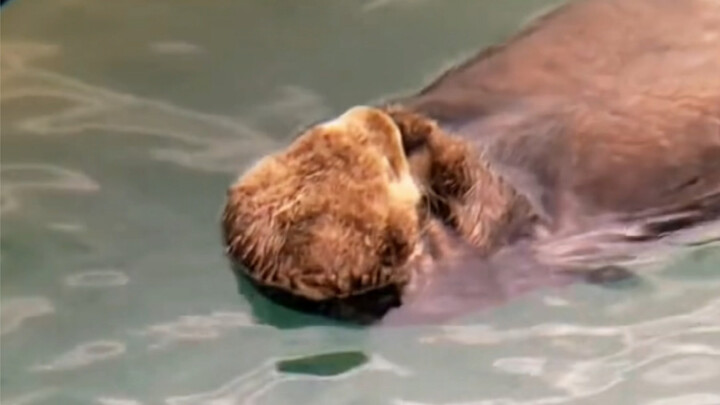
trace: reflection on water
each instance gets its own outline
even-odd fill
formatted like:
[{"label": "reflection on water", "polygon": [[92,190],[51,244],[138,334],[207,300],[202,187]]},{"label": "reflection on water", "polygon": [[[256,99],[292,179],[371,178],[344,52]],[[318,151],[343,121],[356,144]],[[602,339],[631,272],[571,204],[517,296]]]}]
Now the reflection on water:
[{"label": "reflection on water", "polygon": [[711,405],[720,403],[720,395],[709,393],[699,393],[697,394],[692,394],[669,397],[652,401],[647,404],[652,405],[679,405],[683,404],[700,405]]},{"label": "reflection on water", "polygon": [[[446,327],[443,334],[421,338],[426,344],[434,344],[449,341],[459,344],[484,347],[531,340],[537,346],[534,350],[538,356],[515,358],[499,358],[493,362],[493,366],[507,374],[519,374],[543,380],[547,384],[562,391],[565,395],[522,401],[500,402],[529,404],[562,403],[570,400],[599,394],[627,381],[629,375],[650,366],[655,366],[639,376],[645,382],[661,387],[693,385],[705,381],[712,382],[720,380],[720,347],[711,343],[720,336],[720,300],[715,299],[703,307],[687,314],[628,325],[619,325],[611,327],[588,327],[566,324],[543,324],[524,329],[499,331],[486,326]],[[610,340],[617,349],[607,354],[591,356],[583,349],[594,340],[603,340],[605,346]],[[559,346],[569,357],[560,359],[543,356]],[[699,343],[709,338],[710,342]]]},{"label": "reflection on water", "polygon": [[111,270],[96,270],[94,271],[89,271],[72,274],[65,278],[65,284],[72,287],[106,287],[121,286],[127,284],[129,280],[126,274],[119,271]]},{"label": "reflection on water", "polygon": [[[368,372],[373,373],[388,373],[400,376],[405,376],[407,372],[378,356],[367,362],[363,365],[338,374],[327,376],[301,375],[279,372],[275,368],[275,364],[269,362],[247,374],[237,377],[218,388],[208,392],[186,396],[170,397],[165,402],[170,405],[205,405],[229,403],[229,404],[238,403],[251,404],[258,403],[276,387],[283,385],[295,385],[302,382],[325,381],[336,381],[340,382]],[[298,403],[310,403],[297,398]],[[316,402],[312,403],[338,403],[336,402]],[[331,400],[337,401],[337,398]]]},{"label": "reflection on water", "polygon": [[253,322],[247,314],[242,312],[215,312],[209,315],[201,315],[183,316],[174,321],[150,325],[142,331],[138,331],[137,334],[151,337],[155,341],[148,347],[154,349],[161,348],[174,342],[195,341],[211,340],[220,338],[227,330],[242,327],[252,326]]},{"label": "reflection on water", "polygon": [[93,342],[84,343],[52,360],[48,363],[35,366],[31,368],[34,371],[55,371],[68,370],[89,365],[96,362],[106,360],[123,354],[126,350],[125,346],[122,342],[108,341],[95,341]]},{"label": "reflection on water", "polygon": [[202,52],[202,49],[198,46],[194,44],[186,42],[180,41],[157,41],[149,44],[149,48],[153,51],[162,54],[171,54],[184,55],[197,53]]},{"label": "reflection on water", "polygon": [[[27,66],[35,59],[52,55],[59,51],[50,45],[5,41],[3,45],[2,74],[4,83],[2,98],[5,102],[30,98],[47,98],[64,102],[65,108],[60,111],[44,115],[27,117],[14,124],[15,128],[25,133],[43,135],[81,134],[89,130],[100,130],[115,133],[134,133],[175,140],[181,144],[181,148],[159,149],[152,152],[156,158],[199,169],[236,171],[237,165],[227,166],[234,161],[251,159],[258,150],[268,150],[276,145],[259,131],[240,122],[218,116],[190,111],[162,102],[144,99],[98,87],[44,69]],[[3,171],[32,170],[45,171],[57,178],[54,182],[44,182],[12,184],[10,194],[14,188],[41,188],[45,185],[72,190],[94,190],[98,186],[81,173],[75,173],[63,168],[45,167],[36,164],[3,167]],[[4,178],[11,173],[2,173]]]},{"label": "reflection on water", "polygon": [[97,398],[97,403],[101,405],[141,405],[141,403],[135,400],[131,399],[109,398]]},{"label": "reflection on water", "polygon": [[17,210],[24,204],[23,198],[24,194],[40,193],[44,191],[93,192],[99,190],[99,185],[82,173],[76,172],[60,167],[41,164],[5,164],[0,171],[3,180],[2,191],[2,199],[0,203],[0,213],[6,214],[12,211]]},{"label": "reflection on water", "polygon": [[8,400],[7,396],[3,396],[3,404],[12,405],[23,405],[36,403],[40,403],[41,401],[45,401],[55,393],[57,389],[42,389],[35,391],[31,392],[9,399]]},{"label": "reflection on water", "polygon": [[0,310],[0,325],[2,326],[1,333],[4,334],[13,332],[20,328],[23,323],[28,319],[48,314],[52,314],[55,310],[51,302],[45,298],[41,297],[22,297],[20,298],[3,298]]},{"label": "reflection on water", "polygon": [[[262,324],[238,289],[222,255],[216,223],[226,186],[241,169],[285,142],[298,127],[333,114],[349,106],[415,87],[449,60],[500,39],[533,16],[558,2],[547,0],[468,1],[448,2],[425,0],[310,1],[300,6],[278,1],[219,1],[209,5],[185,0],[113,3],[84,0],[17,0],[3,10],[1,69],[2,151],[0,210],[2,217],[1,256],[2,405],[67,404],[135,405],[341,403],[433,404],[603,404],[706,405],[720,403],[720,272],[719,230],[710,226],[665,241],[636,264],[646,267],[639,284],[620,289],[586,285],[534,293],[451,325],[358,329],[340,328],[329,322],[282,329]],[[264,305],[260,312],[271,312],[288,325],[300,324],[303,316]],[[667,255],[671,247],[682,247],[682,254]],[[570,254],[557,245],[549,254]]]}]

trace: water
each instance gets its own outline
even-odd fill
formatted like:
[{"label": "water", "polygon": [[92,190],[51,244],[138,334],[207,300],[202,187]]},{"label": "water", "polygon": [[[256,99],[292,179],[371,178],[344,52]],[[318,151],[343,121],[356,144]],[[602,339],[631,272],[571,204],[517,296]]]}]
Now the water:
[{"label": "water", "polygon": [[644,273],[637,284],[612,288],[586,285],[537,292],[492,309],[463,318],[454,325],[353,329],[308,319],[260,300],[253,313],[246,297],[240,295],[222,254],[217,221],[226,186],[244,166],[287,141],[296,127],[336,114],[348,106],[415,89],[444,67],[516,30],[524,21],[555,3],[547,0],[478,1],[384,0],[360,1],[310,0],[299,3],[280,0],[212,1],[170,0],[111,2],[83,0],[16,0],[2,10],[2,291],[2,404],[188,405],[193,404],[565,404],[719,405],[720,399],[720,248],[706,245],[688,249]]}]

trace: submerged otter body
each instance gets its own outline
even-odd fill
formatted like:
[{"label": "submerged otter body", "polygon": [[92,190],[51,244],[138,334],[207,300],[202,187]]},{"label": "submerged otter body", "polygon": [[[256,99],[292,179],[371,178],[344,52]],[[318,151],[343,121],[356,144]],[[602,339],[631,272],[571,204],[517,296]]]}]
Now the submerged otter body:
[{"label": "submerged otter body", "polygon": [[[676,1],[668,0],[592,0],[572,3],[545,17],[517,37],[500,47],[488,50],[466,64],[452,70],[417,95],[402,101],[408,108],[437,121],[451,132],[468,140],[487,152],[486,156],[496,165],[518,169],[541,190],[536,196],[554,218],[567,214],[571,203],[592,214],[609,211],[627,213],[686,204],[708,193],[719,192],[720,174],[720,4],[705,0]],[[563,199],[577,197],[576,203]]]},{"label": "submerged otter body", "polygon": [[[266,295],[287,306],[347,318],[377,318],[393,307],[441,289],[446,296],[472,296],[471,305],[481,306],[536,287],[571,282],[567,269],[583,274],[603,266],[599,263],[542,260],[541,242],[554,237],[577,235],[611,223],[621,225],[607,234],[628,241],[646,240],[720,215],[720,3],[708,0],[580,0],[560,7],[508,41],[450,70],[419,93],[374,107],[355,107],[336,119],[308,129],[284,151],[267,157],[246,173],[230,188],[222,222],[228,252],[238,270]],[[592,238],[570,247],[578,251],[598,249]],[[446,300],[428,300],[423,306],[454,306]],[[517,264],[519,256],[533,258]],[[436,308],[440,314],[455,311]]]}]

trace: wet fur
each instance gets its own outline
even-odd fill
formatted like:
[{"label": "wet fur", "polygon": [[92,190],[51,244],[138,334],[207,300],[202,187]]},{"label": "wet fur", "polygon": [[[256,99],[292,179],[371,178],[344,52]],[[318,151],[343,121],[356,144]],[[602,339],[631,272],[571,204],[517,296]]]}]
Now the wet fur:
[{"label": "wet fur", "polygon": [[392,285],[403,285],[410,276],[408,261],[420,235],[417,207],[421,197],[409,195],[403,182],[410,178],[407,162],[402,156],[402,142],[396,128],[386,115],[366,109],[356,109],[342,116],[342,123],[329,123],[311,128],[285,151],[265,158],[247,172],[229,190],[222,221],[228,255],[247,270],[252,280],[268,287],[294,293],[315,301],[341,298]]},{"label": "wet fur", "polygon": [[588,215],[610,212],[635,213],[654,208],[679,206],[705,195],[710,199],[720,193],[720,46],[720,4],[707,0],[674,1],[670,0],[588,0],[574,2],[551,13],[505,44],[483,52],[465,64],[449,71],[418,94],[399,101],[407,108],[437,121],[485,152],[490,162],[520,171],[538,186],[542,208],[559,219],[576,208]]}]

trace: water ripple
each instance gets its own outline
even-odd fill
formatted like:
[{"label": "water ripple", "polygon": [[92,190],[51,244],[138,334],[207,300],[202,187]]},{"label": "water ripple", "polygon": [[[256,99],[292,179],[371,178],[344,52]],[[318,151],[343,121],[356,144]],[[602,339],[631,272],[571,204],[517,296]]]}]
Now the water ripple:
[{"label": "water ripple", "polygon": [[111,341],[99,340],[81,344],[76,347],[45,364],[38,365],[31,368],[32,371],[57,371],[74,369],[78,368],[117,357],[125,353],[126,347],[124,343],[117,341]]},{"label": "water ripple", "polygon": [[720,394],[706,393],[694,393],[690,394],[654,400],[646,403],[646,405],[715,405],[720,404]]},{"label": "water ripple", "polygon": [[[608,338],[620,344],[620,349],[608,354],[581,359],[544,357],[502,358],[495,360],[493,364],[496,369],[512,374],[520,374],[539,379],[565,395],[540,398],[525,401],[506,398],[499,398],[468,402],[463,404],[487,405],[508,404],[561,404],[600,394],[625,381],[628,373],[651,366],[642,376],[645,381],[662,386],[686,384],[720,379],[720,347],[694,342],[687,339],[706,337],[713,339],[720,335],[720,299],[715,299],[689,313],[633,324],[608,327],[586,326],[567,324],[542,324],[527,328],[511,330],[497,330],[488,326],[450,326],[443,328],[445,332],[439,335],[422,338],[424,344],[434,344],[446,341],[466,345],[495,345],[516,341],[532,341],[538,343],[545,338],[557,347],[558,339],[573,339],[582,344],[587,344],[587,338]],[[412,403],[400,399],[395,403],[407,405]],[[656,365],[666,360],[664,364]]]},{"label": "water ripple", "polygon": [[2,403],[4,405],[28,405],[44,401],[53,396],[57,392],[57,388],[46,388],[39,390],[13,397],[9,399],[3,396]]},{"label": "water ripple", "polygon": [[58,232],[69,233],[76,233],[85,231],[88,229],[84,225],[76,223],[54,222],[47,225],[47,228]]},{"label": "water ripple", "polygon": [[247,405],[256,404],[259,398],[276,388],[281,384],[293,381],[311,381],[315,380],[332,381],[345,380],[365,372],[389,372],[401,376],[408,376],[407,371],[383,358],[373,355],[368,363],[340,374],[328,376],[317,376],[310,374],[288,374],[276,371],[276,363],[285,359],[272,359],[251,371],[235,378],[215,389],[205,392],[168,397],[165,402],[169,405],[219,405],[242,404]]},{"label": "water ripple", "polygon": [[0,307],[0,334],[4,335],[18,330],[26,320],[32,318],[54,313],[55,309],[53,305],[47,298],[41,297],[20,297],[16,298],[2,299]]},{"label": "water ripple", "polygon": [[247,314],[243,312],[226,312],[219,311],[206,315],[200,315],[182,316],[175,320],[170,322],[151,325],[135,333],[142,336],[148,336],[154,339],[154,343],[149,346],[153,349],[161,348],[173,343],[200,341],[217,339],[223,335],[226,330],[249,326],[256,327],[251,317]]},{"label": "water ripple", "polygon": [[150,43],[149,47],[152,51],[160,54],[181,55],[197,54],[202,52],[202,48],[195,44],[184,41],[175,40],[171,41],[158,41]]},{"label": "water ripple", "polygon": [[97,398],[97,403],[100,405],[142,405],[142,403],[138,401],[133,399],[115,398],[106,397]]},{"label": "water ripple", "polygon": [[123,272],[115,270],[96,270],[72,274],[66,277],[64,281],[67,286],[74,287],[87,287],[91,288],[106,287],[112,287],[126,285],[129,281],[128,276]]},{"label": "water ripple", "polygon": [[2,197],[0,205],[0,214],[6,214],[19,209],[22,205],[22,198],[25,194],[52,191],[58,191],[82,193],[88,193],[100,190],[100,185],[84,173],[58,166],[46,164],[3,164],[0,168],[0,176],[2,180]]},{"label": "water ripple", "polygon": [[547,359],[543,358],[532,358],[529,357],[525,358],[503,358],[496,360],[493,364],[493,366],[505,372],[512,374],[521,374],[533,376],[538,376],[543,373]]},{"label": "water ripple", "polygon": [[[3,41],[3,90],[0,99],[7,101],[28,98],[50,98],[66,101],[68,105],[61,111],[24,118],[11,126],[24,132],[39,135],[81,134],[87,130],[101,130],[106,133],[131,133],[163,138],[176,141],[181,144],[155,150],[151,152],[156,159],[206,171],[237,173],[240,169],[237,163],[250,161],[279,147],[280,143],[248,122],[258,121],[270,124],[277,122],[279,118],[294,124],[327,114],[329,110],[319,95],[308,89],[293,85],[281,87],[277,97],[264,103],[243,120],[189,110],[166,102],[148,99],[92,85],[52,71],[33,66],[30,62],[37,58],[51,56],[59,52],[60,48],[39,43],[10,41]],[[197,51],[193,45],[180,42],[161,42],[150,44],[152,50],[165,53],[185,53]]]},{"label": "water ripple", "polygon": [[370,12],[395,6],[415,6],[429,0],[369,0],[362,5],[362,10],[366,12]]},{"label": "water ripple", "polygon": [[674,360],[650,370],[643,375],[643,379],[649,382],[662,386],[680,385],[714,379],[720,382],[720,350],[714,350],[710,348],[703,350],[710,355],[714,354],[719,357],[714,359],[709,357],[688,357]]}]

